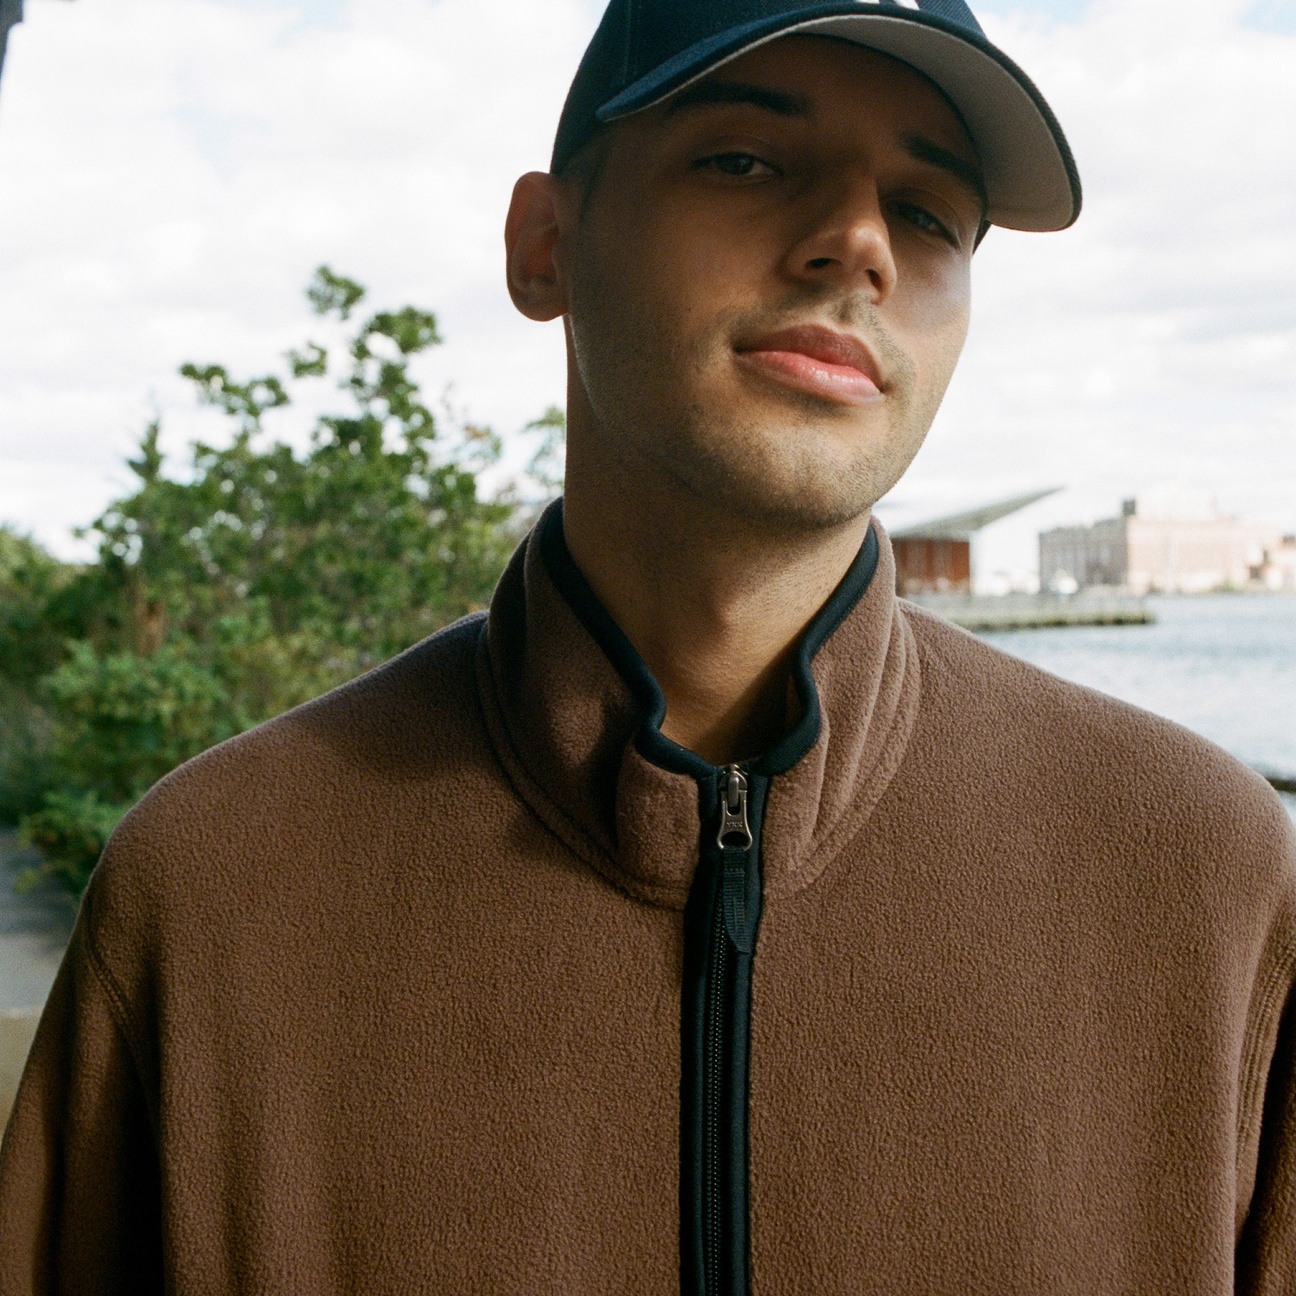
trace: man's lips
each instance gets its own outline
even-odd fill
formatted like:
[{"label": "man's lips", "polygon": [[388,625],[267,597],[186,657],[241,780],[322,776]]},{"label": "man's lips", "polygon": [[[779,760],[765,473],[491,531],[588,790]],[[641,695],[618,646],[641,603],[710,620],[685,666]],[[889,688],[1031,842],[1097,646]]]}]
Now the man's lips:
[{"label": "man's lips", "polygon": [[822,326],[800,326],[765,335],[736,349],[742,363],[770,378],[811,394],[843,404],[862,406],[877,403],[882,399],[882,383],[878,365],[868,347],[859,339]]}]

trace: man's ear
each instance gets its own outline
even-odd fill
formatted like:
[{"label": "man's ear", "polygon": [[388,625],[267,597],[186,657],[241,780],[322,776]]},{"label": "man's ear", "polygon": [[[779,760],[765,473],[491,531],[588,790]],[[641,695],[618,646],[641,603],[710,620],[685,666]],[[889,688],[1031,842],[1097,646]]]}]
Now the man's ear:
[{"label": "man's ear", "polygon": [[522,176],[515,185],[506,223],[507,280],[510,294],[517,309],[528,318],[542,322],[552,320],[566,314],[568,307],[565,278],[559,271],[556,255],[561,233],[560,216],[562,205],[561,181],[547,173],[533,172]]}]

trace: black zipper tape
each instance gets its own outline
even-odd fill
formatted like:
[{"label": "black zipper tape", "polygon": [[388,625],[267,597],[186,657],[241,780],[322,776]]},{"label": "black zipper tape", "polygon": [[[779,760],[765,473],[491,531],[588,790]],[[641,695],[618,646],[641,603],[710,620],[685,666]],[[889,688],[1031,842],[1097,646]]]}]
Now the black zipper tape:
[{"label": "black zipper tape", "polygon": [[714,837],[721,810],[721,794],[702,798],[703,810],[714,809],[703,835],[702,857],[685,913],[685,954],[681,1029],[681,1275],[683,1296],[746,1296],[749,1291],[749,1164],[748,1109],[752,969],[761,909],[759,831],[768,779],[749,778],[748,802],[752,842],[720,847]]}]

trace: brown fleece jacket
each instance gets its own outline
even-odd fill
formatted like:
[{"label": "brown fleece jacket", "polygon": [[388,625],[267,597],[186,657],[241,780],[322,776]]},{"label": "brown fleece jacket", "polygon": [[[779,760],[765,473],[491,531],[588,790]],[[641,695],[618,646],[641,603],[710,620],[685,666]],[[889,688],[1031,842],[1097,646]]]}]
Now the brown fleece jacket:
[{"label": "brown fleece jacket", "polygon": [[[0,1158],[0,1294],[57,1293],[669,1293],[681,1289],[681,995],[686,901],[699,861],[699,782],[643,755],[643,707],[556,581],[533,534],[514,560],[486,617],[461,622],[351,685],[209,752],[165,779],[122,824],[96,873],[34,1046]],[[764,902],[752,966],[749,1093],[750,1290],[759,1295],[1292,1294],[1296,1188],[1293,831],[1263,782],[1198,736],[1037,670],[894,598],[891,554],[883,536],[876,575],[812,661],[819,719],[809,752],[769,782],[762,827]]]}]

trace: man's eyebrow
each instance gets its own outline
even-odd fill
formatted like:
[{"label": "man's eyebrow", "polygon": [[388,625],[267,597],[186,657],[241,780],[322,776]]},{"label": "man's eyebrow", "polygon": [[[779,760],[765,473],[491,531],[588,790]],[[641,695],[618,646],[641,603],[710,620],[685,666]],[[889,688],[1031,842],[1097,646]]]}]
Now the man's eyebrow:
[{"label": "man's eyebrow", "polygon": [[664,113],[668,118],[682,111],[715,105],[751,105],[783,117],[808,117],[811,108],[810,101],[803,96],[786,93],[751,84],[720,80],[706,80],[684,90],[671,100]]},{"label": "man's eyebrow", "polygon": [[943,170],[957,179],[975,195],[980,203],[983,217],[988,208],[988,197],[983,176],[978,167],[924,136],[910,136],[904,142],[905,151],[914,159]]}]

